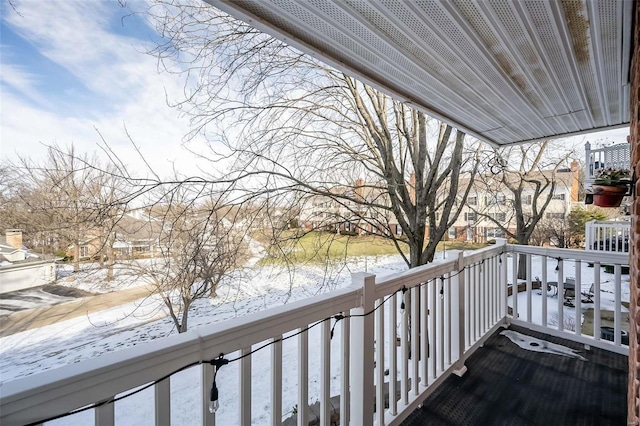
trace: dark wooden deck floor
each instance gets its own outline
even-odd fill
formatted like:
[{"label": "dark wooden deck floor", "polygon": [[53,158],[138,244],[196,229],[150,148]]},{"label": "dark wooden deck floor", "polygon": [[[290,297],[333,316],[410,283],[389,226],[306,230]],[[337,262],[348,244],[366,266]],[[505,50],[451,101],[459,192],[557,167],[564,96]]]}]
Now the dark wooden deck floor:
[{"label": "dark wooden deck floor", "polygon": [[402,424],[407,426],[430,425],[626,425],[627,357],[598,349],[587,351],[579,344],[512,326],[510,329],[579,350],[588,361],[552,354],[529,351],[521,348],[497,332],[467,360],[468,372],[462,378],[452,375]]}]

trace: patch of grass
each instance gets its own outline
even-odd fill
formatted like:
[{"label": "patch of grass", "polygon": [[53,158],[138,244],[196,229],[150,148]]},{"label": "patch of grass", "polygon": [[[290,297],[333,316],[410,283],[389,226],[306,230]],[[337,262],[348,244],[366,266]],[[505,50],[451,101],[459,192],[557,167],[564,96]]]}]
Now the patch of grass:
[{"label": "patch of grass", "polygon": [[268,263],[278,263],[286,260],[296,263],[322,263],[329,261],[343,259],[347,257],[360,256],[393,255],[398,253],[392,241],[375,235],[357,236],[349,236],[317,231],[307,233],[300,237],[291,232],[288,239],[276,247],[272,247],[263,262]]},{"label": "patch of grass", "polygon": [[[589,308],[584,311],[584,320],[581,329],[582,334],[592,336],[594,336],[594,308]],[[600,327],[614,327],[614,312],[611,310],[600,310],[601,320]],[[628,332],[629,330],[629,312],[621,312],[621,329]],[[628,303],[626,302],[622,302],[623,304]]]},{"label": "patch of grass", "polygon": [[[392,241],[382,237],[373,235],[350,236],[320,231],[314,231],[305,233],[299,230],[291,230],[281,235],[281,241],[279,245],[270,248],[268,254],[260,263],[266,264],[283,262],[302,263],[324,263],[328,261],[335,261],[355,256],[373,256],[398,254],[397,250]],[[448,250],[473,250],[488,246],[484,243],[474,243],[452,240],[445,243],[439,242],[437,251]],[[409,250],[405,243],[399,243],[407,255]]]},{"label": "patch of grass", "polygon": [[486,243],[477,243],[455,240],[451,240],[445,242],[441,241],[437,247],[437,251],[442,251],[446,246],[446,250],[474,250],[486,247],[489,245]]}]

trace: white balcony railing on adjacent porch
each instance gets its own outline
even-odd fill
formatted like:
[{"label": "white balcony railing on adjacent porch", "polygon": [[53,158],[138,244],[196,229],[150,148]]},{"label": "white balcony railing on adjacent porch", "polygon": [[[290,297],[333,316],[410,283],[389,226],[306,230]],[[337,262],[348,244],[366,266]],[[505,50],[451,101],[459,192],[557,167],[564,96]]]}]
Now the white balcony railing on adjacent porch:
[{"label": "white balcony railing on adjacent porch", "polygon": [[585,189],[590,190],[595,179],[595,175],[598,169],[605,168],[617,168],[630,169],[630,144],[624,143],[598,148],[591,149],[591,145],[588,141],[585,145],[585,176],[584,185]]},{"label": "white balcony railing on adjacent porch", "polygon": [[629,253],[630,235],[630,221],[594,221],[586,222],[585,229],[585,250],[624,253]]},{"label": "white balcony railing on adjacent porch", "polygon": [[[319,329],[320,387],[320,425],[329,425],[331,420],[331,385],[339,382],[341,424],[364,425],[397,425],[410,413],[451,373],[463,374],[465,361],[497,328],[510,322],[625,354],[629,348],[622,344],[622,283],[621,266],[628,264],[628,255],[508,245],[501,239],[497,245],[467,254],[456,253],[453,258],[384,278],[364,273],[354,274],[352,287],[196,330],[3,384],[0,388],[0,423],[6,426],[36,422],[93,404],[96,425],[113,425],[118,403],[111,402],[114,397],[155,381],[189,365],[201,373],[198,388],[192,397],[203,425],[215,425],[215,416],[207,411],[213,372],[208,362],[222,353],[237,366],[237,380],[234,384],[218,382],[220,393],[238,384],[237,418],[240,425],[252,424],[252,371],[270,375],[269,410],[272,424],[281,424],[283,416],[283,337],[296,344],[297,406],[298,425],[306,425],[309,397],[309,335]],[[602,307],[613,311],[614,341],[601,340],[599,331],[586,336],[580,327],[566,327],[572,308],[564,307],[563,284],[568,274],[574,275],[576,291],[574,314],[579,325],[583,307],[579,291],[593,284],[593,330],[600,330]],[[171,379],[153,384],[155,391],[152,423],[163,425],[171,423],[172,400]],[[517,283],[517,263],[521,254],[528,275],[520,284],[523,291],[510,297],[509,283]],[[600,270],[600,263],[614,264],[615,274],[605,276]],[[603,302],[600,295],[606,281],[606,290],[613,293],[613,302]],[[263,351],[271,352],[266,365],[253,360]],[[550,281],[558,282],[558,296],[546,290]],[[339,374],[331,374],[331,363],[337,363]],[[588,261],[596,265],[585,272]],[[541,289],[535,290],[535,282],[541,282]],[[347,317],[339,321],[334,318],[340,315]],[[265,349],[249,353],[266,344]],[[330,338],[335,325],[336,337]],[[384,402],[388,392],[388,407]]]}]

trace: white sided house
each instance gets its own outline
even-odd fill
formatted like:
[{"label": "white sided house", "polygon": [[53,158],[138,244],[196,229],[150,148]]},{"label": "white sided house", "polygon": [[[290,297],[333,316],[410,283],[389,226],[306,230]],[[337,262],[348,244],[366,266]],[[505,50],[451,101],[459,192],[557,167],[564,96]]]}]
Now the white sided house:
[{"label": "white sided house", "polygon": [[55,258],[45,257],[30,253],[22,246],[22,230],[8,229],[4,237],[0,237],[0,293],[5,293],[44,285],[55,281],[56,273],[55,262]]}]

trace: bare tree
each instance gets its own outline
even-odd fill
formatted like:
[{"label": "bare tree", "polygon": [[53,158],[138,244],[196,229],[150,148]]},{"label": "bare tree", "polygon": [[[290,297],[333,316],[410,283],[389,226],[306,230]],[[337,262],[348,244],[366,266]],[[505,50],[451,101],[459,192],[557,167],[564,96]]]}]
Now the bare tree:
[{"label": "bare tree", "polygon": [[188,330],[189,312],[194,302],[202,298],[215,297],[218,285],[226,278],[230,278],[241,267],[246,249],[244,238],[244,228],[237,226],[239,215],[238,211],[218,206],[213,207],[196,204],[197,198],[188,198],[182,188],[172,189],[154,204],[155,216],[149,216],[159,235],[155,255],[149,260],[123,262],[118,266],[128,275],[137,280],[146,281],[150,283],[152,293],[161,297],[179,334]]},{"label": "bare tree", "polygon": [[[503,150],[499,153],[495,151],[490,154],[497,160],[489,160],[484,163],[489,164],[498,161],[498,173],[483,174],[479,176],[478,182],[489,198],[487,206],[495,205],[502,206],[504,211],[515,221],[515,231],[506,226],[511,221],[499,220],[485,210],[475,209],[478,215],[491,221],[507,235],[516,240],[520,244],[527,244],[536,226],[544,217],[546,210],[554,196],[559,178],[559,169],[564,166],[573,153],[565,152],[559,155],[547,151],[550,141],[544,141],[537,144],[523,145]],[[577,171],[566,170],[565,173],[570,173],[570,188],[573,184],[574,175]]]},{"label": "bare tree", "polygon": [[553,219],[547,218],[540,220],[531,235],[529,242],[532,245],[542,246],[547,244],[553,246],[561,248],[566,248],[570,247],[571,241],[571,232],[568,219],[566,217],[561,219]]},{"label": "bare tree", "polygon": [[90,197],[88,188],[95,176],[97,158],[77,153],[73,144],[63,149],[54,145],[47,148],[47,157],[40,162],[27,158],[22,158],[14,168],[25,185],[25,190],[20,193],[21,202],[26,209],[24,214],[31,232],[45,232],[56,240],[56,244],[63,247],[73,245],[74,270],[79,271],[80,243],[96,214],[96,207]]},{"label": "bare tree", "polygon": [[[548,207],[555,194],[559,179],[559,169],[565,165],[573,153],[569,151],[558,154],[549,150],[550,142],[545,141],[535,144],[523,145],[489,153],[490,157],[484,162],[491,173],[483,173],[478,177],[479,186],[487,194],[487,201],[482,208],[473,209],[479,216],[489,220],[507,236],[524,245],[528,244],[537,226],[544,217]],[[572,192],[578,192],[573,190],[573,185],[578,185],[577,170],[564,170],[570,176]],[[525,258],[520,256],[518,277],[523,278],[525,273],[524,266]],[[515,229],[508,226],[515,221]],[[503,213],[505,218],[494,213]],[[566,214],[564,211],[562,221]]]},{"label": "bare tree", "polygon": [[[175,104],[190,117],[193,128],[187,139],[202,134],[209,139],[211,151],[207,156],[214,164],[210,169],[229,170],[223,174],[203,174],[206,180],[225,183],[241,203],[265,195],[280,205],[309,196],[325,196],[348,209],[350,214],[391,240],[411,268],[432,261],[438,243],[461,211],[456,195],[468,193],[476,172],[475,150],[467,156],[464,133],[440,123],[384,94],[314,60],[286,45],[208,6],[158,1],[150,10],[167,42],[154,50],[165,70],[185,74],[185,98]],[[467,186],[460,187],[460,175],[468,173]],[[401,230],[391,228],[390,217]],[[363,186],[365,191],[375,197],[362,197]],[[344,191],[334,191],[339,187],[349,187]]]}]

